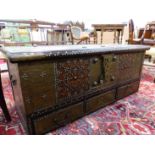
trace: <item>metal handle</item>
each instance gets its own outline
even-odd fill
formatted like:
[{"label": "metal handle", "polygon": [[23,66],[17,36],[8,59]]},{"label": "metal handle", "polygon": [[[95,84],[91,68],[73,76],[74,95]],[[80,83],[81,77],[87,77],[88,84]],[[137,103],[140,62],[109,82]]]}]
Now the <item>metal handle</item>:
[{"label": "metal handle", "polygon": [[113,56],[113,59],[111,60],[116,61],[117,60],[117,56]]},{"label": "metal handle", "polygon": [[79,77],[75,76],[73,78],[74,80],[78,80],[76,79]]},{"label": "metal handle", "polygon": [[98,60],[98,58],[94,58],[93,61],[95,64]]},{"label": "metal handle", "polygon": [[115,80],[115,76],[111,76],[111,81],[114,81]]},{"label": "metal handle", "polygon": [[95,86],[98,84],[97,81],[94,81],[93,84]]}]

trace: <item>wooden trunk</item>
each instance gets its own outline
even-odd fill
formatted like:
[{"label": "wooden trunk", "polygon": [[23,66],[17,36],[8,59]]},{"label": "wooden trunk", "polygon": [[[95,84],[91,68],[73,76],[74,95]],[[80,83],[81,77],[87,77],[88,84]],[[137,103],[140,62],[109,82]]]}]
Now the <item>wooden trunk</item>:
[{"label": "wooden trunk", "polygon": [[119,45],[108,46],[94,45],[84,45],[74,46],[53,46],[31,47],[9,47],[1,50],[5,53],[9,60],[9,71],[11,80],[17,109],[24,126],[29,134],[42,134],[55,129],[98,109],[112,103],[137,91],[139,87],[140,77],[144,55],[145,50],[150,48],[146,46],[126,45],[127,46]]}]

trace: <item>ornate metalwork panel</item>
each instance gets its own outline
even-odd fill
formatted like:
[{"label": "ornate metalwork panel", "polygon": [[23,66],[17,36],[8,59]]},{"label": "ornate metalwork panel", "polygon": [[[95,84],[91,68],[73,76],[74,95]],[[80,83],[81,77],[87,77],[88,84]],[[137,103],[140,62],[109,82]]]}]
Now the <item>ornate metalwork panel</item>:
[{"label": "ornate metalwork panel", "polygon": [[105,75],[103,65],[103,58],[101,56],[97,56],[92,58],[91,57],[90,72],[90,86],[92,87],[96,86],[95,87],[99,85],[99,84],[103,82],[104,78],[104,73]]},{"label": "ornate metalwork panel", "polygon": [[116,55],[108,54],[106,55],[102,55],[95,57],[94,56],[91,60],[90,71],[90,85],[92,88],[96,87],[100,88],[101,87],[107,87],[113,85],[117,80],[117,64],[118,60]]},{"label": "ornate metalwork panel", "polygon": [[19,69],[21,85],[23,98],[25,103],[25,107],[28,114],[30,114],[32,113],[48,107],[54,106],[55,102],[55,88],[54,69],[54,64],[49,61],[32,61],[34,62],[24,63],[20,63],[19,65]]},{"label": "ornate metalwork panel", "polygon": [[120,54],[119,57],[119,82],[121,82],[133,79],[139,78],[140,74],[141,68],[143,57],[143,53],[127,53],[125,54]]},{"label": "ornate metalwork panel", "polygon": [[87,58],[73,58],[71,59],[58,61],[56,64],[56,95],[57,101],[58,103],[67,102],[72,102],[72,100],[76,99],[81,96],[84,96],[85,92],[89,89],[89,59]]},{"label": "ornate metalwork panel", "polygon": [[118,56],[116,55],[110,54],[112,55],[108,54],[110,55],[103,55],[104,59],[104,63],[105,75],[105,80],[107,86],[112,85],[116,83],[118,78]]}]

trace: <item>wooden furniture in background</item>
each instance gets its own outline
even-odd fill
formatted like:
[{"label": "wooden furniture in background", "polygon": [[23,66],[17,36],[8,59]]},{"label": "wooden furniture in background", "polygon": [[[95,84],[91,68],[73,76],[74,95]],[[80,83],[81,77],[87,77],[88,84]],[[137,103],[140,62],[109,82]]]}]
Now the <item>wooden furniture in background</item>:
[{"label": "wooden furniture in background", "polygon": [[83,42],[85,42],[85,44],[90,43],[90,38],[88,33],[84,32],[83,32],[81,28],[77,26],[70,26],[71,36],[71,40],[72,44],[79,44]]},{"label": "wooden furniture in background", "polygon": [[55,28],[54,26],[54,32],[56,32],[60,34],[60,44],[68,44],[70,41],[70,37],[69,39],[70,35],[69,37],[70,33],[70,28],[68,24],[57,24]]},{"label": "wooden furniture in background", "polygon": [[9,72],[12,79],[12,83],[15,99],[15,103],[19,114],[24,126],[27,130],[29,134],[42,134],[62,126],[76,119],[107,105],[112,103],[137,91],[139,87],[140,77],[145,50],[150,49],[144,46],[126,45],[105,46],[101,45],[68,45],[66,46],[62,46],[24,47],[7,47],[0,50],[5,53],[9,60]]},{"label": "wooden furniture in background", "polygon": [[[145,45],[154,46],[155,44],[155,40],[151,37],[152,35],[152,30],[150,29],[151,27],[150,28],[149,23],[147,24],[146,25],[143,31],[142,30],[141,28],[138,35],[138,38],[135,38],[134,31],[134,23],[132,19],[130,19],[129,22],[129,37],[128,44],[138,44]],[[145,56],[145,58],[149,59],[150,62],[152,58],[152,56],[151,55],[146,53]]]},{"label": "wooden furniture in background", "polygon": [[122,39],[124,30],[124,27],[127,25],[125,24],[95,24],[91,25],[93,26],[96,33],[97,34],[97,31],[100,31],[101,33],[100,41],[99,42],[98,36],[99,35],[97,35],[97,39],[96,43],[101,43],[102,45],[103,41],[103,36],[105,31],[115,32],[114,33],[114,37],[113,42],[116,43],[122,43]]},{"label": "wooden furniture in background", "polygon": [[[88,44],[87,43],[91,44],[95,44],[96,42],[96,33],[95,35],[94,31],[89,31],[89,30],[85,28],[85,26],[84,22],[78,22],[80,21],[72,22],[74,21],[69,21],[65,23],[68,24],[70,27],[70,39],[72,40],[70,40],[72,44],[77,44],[84,43]],[[75,36],[73,30],[74,32],[74,30],[80,33],[79,34],[75,34]]]},{"label": "wooden furniture in background", "polygon": [[65,24],[57,24],[53,27],[53,31],[47,31],[48,45],[57,45],[55,44],[59,45],[68,44],[70,41],[70,29],[69,25]]},{"label": "wooden furniture in background", "polygon": [[[152,30],[148,29],[147,29],[145,34],[144,37],[145,38],[150,39],[152,35]],[[143,35],[145,28],[140,28],[138,32],[138,38],[141,38]]]},{"label": "wooden furniture in background", "polygon": [[140,31],[138,35],[138,38],[135,38],[134,33],[134,23],[132,19],[130,19],[129,22],[129,38],[128,43],[131,44],[137,44],[148,45],[153,46],[155,45],[155,41],[154,36],[155,38],[154,34],[155,30],[155,23],[147,23],[145,26],[144,30],[140,29]]},{"label": "wooden furniture in background", "polygon": [[[146,32],[144,38],[151,39],[155,39],[155,21],[154,21],[147,23],[146,27],[147,26]],[[140,28],[139,31],[139,37],[141,37],[145,29],[146,28]]]},{"label": "wooden furniture in background", "polygon": [[85,30],[85,26],[84,22],[75,21],[77,22],[73,21],[68,21],[64,23],[71,26],[76,26],[81,28],[82,32],[83,31]]},{"label": "wooden furniture in background", "polygon": [[[70,30],[67,24],[60,24],[43,21],[35,20],[0,20],[0,25],[2,25],[0,31],[0,44],[6,46],[22,46],[41,45],[52,45],[63,44],[67,44],[68,40],[66,38],[66,32],[67,34]],[[5,35],[5,39],[4,37]]]}]

